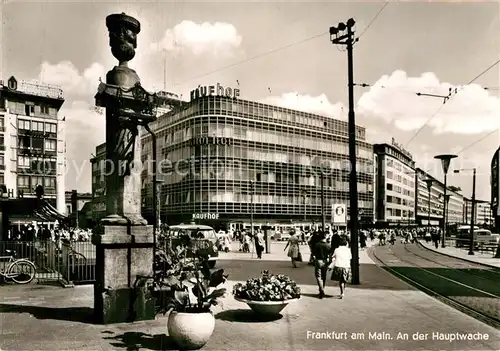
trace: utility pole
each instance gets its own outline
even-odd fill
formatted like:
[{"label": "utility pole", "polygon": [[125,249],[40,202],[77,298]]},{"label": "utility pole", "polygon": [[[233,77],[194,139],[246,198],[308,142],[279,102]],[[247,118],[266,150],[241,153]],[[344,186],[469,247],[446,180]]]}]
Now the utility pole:
[{"label": "utility pole", "polygon": [[[469,250],[468,255],[474,255],[474,231],[476,212],[476,168],[472,168],[473,174],[472,196],[471,203],[471,214],[470,227]],[[454,173],[459,173],[462,171],[470,171],[470,169],[460,169],[458,170],[454,170]]]},{"label": "utility pole", "polygon": [[326,228],[325,207],[325,203],[324,184],[324,172],[322,168],[321,170],[320,182],[321,184],[321,205],[322,225],[322,230],[325,234],[326,236]]},{"label": "utility pole", "polygon": [[[350,174],[350,224],[351,246],[352,260],[351,264],[352,272],[352,285],[360,284],[359,269],[358,225],[358,209],[357,186],[357,175],[356,166],[357,162],[356,153],[356,130],[354,106],[354,87],[353,50],[353,44],[359,40],[355,38],[353,28],[355,24],[355,20],[351,18],[345,23],[339,23],[337,27],[330,27],[330,39],[333,44],[342,45],[346,45],[348,58],[348,87],[349,101],[348,124],[349,144]],[[347,30],[347,34],[339,36],[339,32],[343,32]]]}]

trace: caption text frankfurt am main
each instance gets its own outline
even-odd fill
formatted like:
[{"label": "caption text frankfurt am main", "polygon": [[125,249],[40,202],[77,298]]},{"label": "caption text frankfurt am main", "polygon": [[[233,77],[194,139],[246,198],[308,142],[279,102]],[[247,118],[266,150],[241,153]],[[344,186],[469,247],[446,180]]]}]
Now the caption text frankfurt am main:
[{"label": "caption text frankfurt am main", "polygon": [[307,339],[318,340],[330,339],[333,340],[382,340],[423,341],[429,340],[438,341],[447,341],[449,342],[475,340],[489,340],[489,334],[476,332],[477,333],[442,333],[438,332],[426,333],[422,333],[418,332],[414,333],[407,333],[399,332],[395,333],[381,332],[345,332],[331,331],[317,332],[307,330]]}]

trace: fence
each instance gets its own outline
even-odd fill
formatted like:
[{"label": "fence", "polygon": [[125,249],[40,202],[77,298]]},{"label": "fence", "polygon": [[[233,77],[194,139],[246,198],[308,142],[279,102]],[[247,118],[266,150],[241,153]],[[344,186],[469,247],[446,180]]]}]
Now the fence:
[{"label": "fence", "polygon": [[25,258],[33,262],[37,268],[35,277],[37,282],[48,282],[53,281],[60,282],[65,284],[70,283],[78,284],[93,283],[95,280],[95,247],[91,242],[83,241],[85,242],[58,243],[51,241],[0,241],[0,255],[1,259],[0,270],[5,270],[8,266],[8,256],[10,256],[9,249],[15,256],[15,258]]}]

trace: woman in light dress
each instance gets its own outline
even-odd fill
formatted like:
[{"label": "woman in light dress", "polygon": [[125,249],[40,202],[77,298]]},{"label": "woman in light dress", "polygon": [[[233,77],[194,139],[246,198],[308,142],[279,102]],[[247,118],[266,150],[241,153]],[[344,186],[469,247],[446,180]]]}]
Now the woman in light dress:
[{"label": "woman in light dress", "polygon": [[292,231],[289,239],[284,249],[284,252],[288,247],[288,256],[289,258],[290,256],[293,267],[296,268],[297,266],[296,262],[297,262],[300,255],[300,251],[299,247],[300,239],[298,235],[297,235],[295,231]]}]

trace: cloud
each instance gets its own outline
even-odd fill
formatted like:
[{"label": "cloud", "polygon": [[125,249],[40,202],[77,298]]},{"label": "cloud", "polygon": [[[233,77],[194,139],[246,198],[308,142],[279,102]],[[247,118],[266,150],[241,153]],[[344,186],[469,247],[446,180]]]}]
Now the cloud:
[{"label": "cloud", "polygon": [[[398,70],[389,75],[384,75],[366,92],[361,96],[358,102],[358,111],[368,117],[374,117],[382,119],[389,123],[393,123],[398,128],[405,131],[413,131],[418,129],[427,122],[430,117],[436,114],[428,123],[435,133],[447,133],[474,134],[496,130],[500,125],[498,118],[500,114],[500,99],[494,96],[477,84],[473,84],[461,87],[456,87],[444,82],[440,82],[434,73],[424,73],[419,77],[408,77],[406,73]],[[443,99],[434,97],[417,96],[416,92],[439,95],[448,95],[449,88],[457,88],[458,92],[453,95],[443,106]]]},{"label": "cloud", "polygon": [[206,54],[221,55],[226,55],[241,45],[242,39],[237,30],[232,24],[220,22],[211,23],[205,22],[198,24],[192,21],[185,20],[165,32],[163,37],[159,42],[150,44],[153,51],[159,51],[164,50],[172,52],[177,52],[188,51],[193,54],[198,55]]},{"label": "cloud", "polygon": [[102,65],[98,63],[94,63],[80,73],[74,64],[69,61],[60,61],[59,63],[53,64],[46,61],[41,64],[41,72],[39,78],[42,83],[57,85],[61,87],[66,95],[70,95],[82,97],[85,96],[93,96],[96,92],[100,77],[105,80],[106,71]]},{"label": "cloud", "polygon": [[280,96],[271,96],[262,100],[263,103],[280,106],[286,108],[322,115],[338,119],[346,120],[346,110],[342,103],[330,103],[326,95],[322,94],[318,96],[305,95],[301,95],[296,92],[288,92],[290,93],[285,93]]},{"label": "cloud", "polygon": [[59,114],[62,117],[66,117],[66,121],[63,128],[65,133],[67,154],[66,155],[67,162],[66,179],[66,185],[67,189],[78,189],[82,191],[90,190],[91,180],[91,166],[89,160],[97,145],[105,141],[105,116],[100,114],[94,110],[93,105],[85,101],[78,100],[66,105],[64,105]]}]

